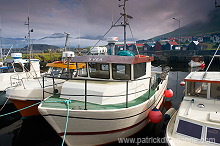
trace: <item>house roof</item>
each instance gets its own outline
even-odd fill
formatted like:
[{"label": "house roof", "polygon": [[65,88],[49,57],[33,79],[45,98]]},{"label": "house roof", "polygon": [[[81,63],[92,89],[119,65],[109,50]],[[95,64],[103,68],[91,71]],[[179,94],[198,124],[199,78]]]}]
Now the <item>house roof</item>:
[{"label": "house roof", "polygon": [[176,42],[171,41],[167,42],[171,45],[180,45]]},{"label": "house roof", "polygon": [[200,43],[197,41],[193,41],[194,44],[197,45]]}]

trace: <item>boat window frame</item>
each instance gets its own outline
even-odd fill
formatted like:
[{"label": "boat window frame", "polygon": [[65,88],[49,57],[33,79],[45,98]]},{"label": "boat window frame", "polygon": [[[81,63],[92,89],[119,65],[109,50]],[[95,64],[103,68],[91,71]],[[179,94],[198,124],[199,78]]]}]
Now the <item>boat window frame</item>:
[{"label": "boat window frame", "polygon": [[[130,64],[126,64],[112,63],[112,71],[111,69],[112,75],[112,79],[114,80],[131,80],[132,78],[132,65]],[[124,78],[125,79],[121,78],[123,79],[117,79],[116,76],[118,74],[124,75],[123,74],[125,75],[123,76],[127,75],[128,77],[128,79]],[[117,72],[120,70],[117,70],[118,65],[119,66],[124,66],[124,73],[119,73]],[[130,73],[128,74],[126,74],[126,72]],[[130,70],[127,70],[128,69]]]},{"label": "boat window frame", "polygon": [[[205,142],[214,144],[219,145],[220,145],[220,141],[219,143],[213,142],[207,140],[207,136],[208,128],[216,129],[220,131],[220,128],[219,128],[212,126],[205,126],[205,134],[204,135],[205,139],[204,137]],[[220,139],[220,138],[219,137],[219,139]]]},{"label": "boat window frame", "polygon": [[[177,120],[174,131],[177,135],[185,136],[186,137],[195,139],[200,141],[204,141],[204,137],[203,139],[204,135],[205,129],[206,126],[197,122],[196,122],[182,118],[177,118]],[[191,123],[201,126],[202,126],[202,130],[200,139],[199,139],[195,137],[193,137],[189,135],[187,135],[177,132],[178,127],[179,123],[180,120]]]}]

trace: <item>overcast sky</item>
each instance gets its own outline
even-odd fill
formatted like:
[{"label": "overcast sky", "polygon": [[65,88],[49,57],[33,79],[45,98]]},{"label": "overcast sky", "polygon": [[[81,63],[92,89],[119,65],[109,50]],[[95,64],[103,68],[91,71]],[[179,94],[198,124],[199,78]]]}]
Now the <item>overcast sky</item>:
[{"label": "overcast sky", "polygon": [[[123,3],[116,0],[0,0],[0,27],[2,31],[2,37],[7,38],[7,37],[14,38],[23,38],[27,33],[27,26],[24,24],[28,16],[30,17],[30,28],[34,29],[34,33],[31,33],[31,38],[36,40],[34,42],[47,41],[52,44],[60,43],[64,43],[64,39],[51,39],[51,37],[56,37],[57,33],[69,32],[71,35],[70,44],[76,46],[80,43],[81,46],[94,45],[96,41],[92,40],[99,38],[110,28],[112,21],[116,21],[119,17],[122,10],[118,5]],[[127,3],[127,13],[135,18],[129,20],[129,21],[133,34],[136,39],[146,39],[172,31],[178,28],[178,22],[172,19],[174,17],[181,21],[181,27],[195,21],[209,21],[207,16],[211,11],[215,9],[214,4],[214,0],[129,0]],[[107,37],[113,36],[117,36],[122,40],[122,28],[116,28],[107,35]],[[128,30],[128,37],[131,38],[131,34]]]}]

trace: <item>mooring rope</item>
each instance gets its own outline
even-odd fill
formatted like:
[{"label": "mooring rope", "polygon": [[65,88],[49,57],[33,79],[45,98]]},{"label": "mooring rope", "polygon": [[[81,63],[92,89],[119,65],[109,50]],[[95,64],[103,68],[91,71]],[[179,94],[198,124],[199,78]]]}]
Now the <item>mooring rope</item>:
[{"label": "mooring rope", "polygon": [[65,141],[66,135],[68,124],[69,117],[69,113],[70,109],[69,111],[70,107],[69,109],[70,106],[69,106],[71,102],[71,100],[67,100],[63,102],[67,105],[67,111],[66,118],[66,122],[64,131],[64,135],[62,143],[62,146],[64,145]]},{"label": "mooring rope", "polygon": [[37,102],[37,103],[31,105],[21,109],[14,111],[1,115],[0,116],[1,117],[5,116],[18,112],[26,109],[34,106],[41,103],[42,101],[41,102]]}]

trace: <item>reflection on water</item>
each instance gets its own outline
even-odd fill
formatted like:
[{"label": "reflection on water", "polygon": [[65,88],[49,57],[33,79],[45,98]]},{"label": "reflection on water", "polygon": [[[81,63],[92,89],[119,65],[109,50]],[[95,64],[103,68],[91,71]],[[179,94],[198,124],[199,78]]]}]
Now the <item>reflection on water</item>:
[{"label": "reflection on water", "polygon": [[[19,120],[21,117],[19,113],[18,113],[5,117],[0,117],[0,146],[5,146],[5,145],[9,146],[13,145],[14,146],[21,146],[19,145],[26,146],[32,145],[39,146],[49,146],[47,145],[56,146],[60,146],[62,141],[60,137],[56,133],[50,125],[41,116],[37,116],[22,120]],[[164,105],[162,109],[162,113],[165,113],[171,106],[177,109],[184,95],[183,90],[184,92],[184,86],[181,86],[180,83],[191,71],[198,71],[198,68],[190,68],[185,64],[170,64],[171,70],[169,74],[169,79],[168,88],[171,88],[175,95],[171,98],[165,98],[168,102]],[[149,123],[145,128],[132,138],[142,138],[143,141],[145,137],[152,138],[164,138],[165,129],[167,124],[163,121],[158,124]],[[0,115],[1,114],[16,110],[15,108],[11,103],[2,111],[0,111]],[[213,66],[211,65],[209,71],[220,71],[220,66],[218,65]],[[158,145],[165,145],[163,142]],[[116,144],[118,143],[114,143],[114,145]]]}]

